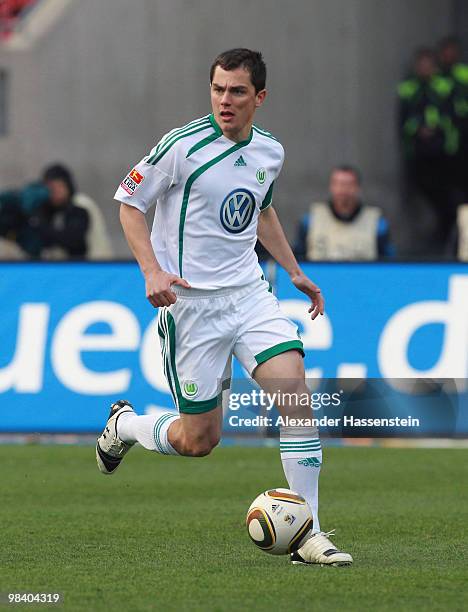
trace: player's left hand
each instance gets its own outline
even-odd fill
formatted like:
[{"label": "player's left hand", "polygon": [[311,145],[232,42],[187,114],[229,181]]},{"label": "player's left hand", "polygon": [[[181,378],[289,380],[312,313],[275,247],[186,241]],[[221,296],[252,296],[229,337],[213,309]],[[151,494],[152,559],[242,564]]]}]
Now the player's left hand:
[{"label": "player's left hand", "polygon": [[324,299],[319,287],[312,282],[306,275],[302,273],[302,272],[290,278],[295,287],[308,296],[311,301],[311,305],[308,311],[311,315],[311,319],[314,320],[319,314],[324,315]]}]

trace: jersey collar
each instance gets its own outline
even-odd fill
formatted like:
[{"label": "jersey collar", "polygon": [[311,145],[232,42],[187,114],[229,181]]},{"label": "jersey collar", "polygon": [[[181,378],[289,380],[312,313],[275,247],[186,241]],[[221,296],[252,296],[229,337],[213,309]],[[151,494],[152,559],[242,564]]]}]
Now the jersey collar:
[{"label": "jersey collar", "polygon": [[251,128],[248,138],[243,141],[237,142],[231,140],[224,135],[221,128],[217,123],[212,112],[209,116],[209,119],[211,123],[213,128],[218,136],[222,136],[229,142],[235,145],[240,145],[244,146],[250,143],[252,139],[253,133],[253,128]]}]

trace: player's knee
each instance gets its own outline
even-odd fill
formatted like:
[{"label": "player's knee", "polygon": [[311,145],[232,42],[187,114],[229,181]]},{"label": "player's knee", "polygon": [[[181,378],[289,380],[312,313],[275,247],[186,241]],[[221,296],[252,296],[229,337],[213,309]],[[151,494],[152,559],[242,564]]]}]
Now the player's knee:
[{"label": "player's knee", "polygon": [[301,379],[282,381],[279,397],[278,407],[290,417],[306,417],[310,416],[310,392],[306,385],[304,380]]},{"label": "player's knee", "polygon": [[220,434],[218,433],[213,433],[210,435],[209,442],[210,440],[211,450],[212,450],[219,444],[220,440]]},{"label": "player's knee", "polygon": [[209,434],[203,436],[186,438],[184,445],[184,454],[188,456],[197,457],[201,457],[209,455],[214,448],[216,447],[220,439],[218,434]]},{"label": "player's knee", "polygon": [[185,450],[184,454],[187,456],[196,457],[202,457],[206,456],[210,454],[213,448],[211,445],[205,442],[195,442],[191,441],[185,446]]},{"label": "player's knee", "polygon": [[281,381],[280,392],[279,396],[281,401],[286,405],[294,406],[300,403],[304,402],[303,394],[308,395],[309,392],[305,384],[305,381],[301,379],[292,379],[290,380]]}]

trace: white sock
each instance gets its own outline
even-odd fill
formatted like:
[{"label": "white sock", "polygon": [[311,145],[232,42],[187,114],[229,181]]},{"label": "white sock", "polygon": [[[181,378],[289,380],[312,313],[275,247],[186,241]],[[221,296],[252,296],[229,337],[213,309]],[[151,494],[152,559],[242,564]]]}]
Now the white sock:
[{"label": "white sock", "polygon": [[123,413],[119,418],[117,424],[117,431],[119,436],[124,442],[131,443],[139,442],[145,448],[162,454],[173,455],[180,455],[169,443],[167,434],[169,426],[180,417],[172,412],[159,411],[152,414],[140,416],[130,413]]},{"label": "white sock", "polygon": [[305,498],[310,508],[313,518],[313,532],[321,531],[318,516],[318,483],[322,459],[322,451],[317,429],[312,427],[280,427],[280,450],[283,469],[290,488]]}]

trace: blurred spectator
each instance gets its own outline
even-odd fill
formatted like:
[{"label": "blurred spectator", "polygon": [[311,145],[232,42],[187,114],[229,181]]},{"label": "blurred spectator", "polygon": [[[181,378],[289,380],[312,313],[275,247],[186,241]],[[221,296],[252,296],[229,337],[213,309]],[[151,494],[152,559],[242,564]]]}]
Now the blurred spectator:
[{"label": "blurred spectator", "polygon": [[460,201],[464,202],[468,201],[468,85],[468,65],[461,62],[461,49],[459,41],[453,37],[447,37],[440,42],[439,49],[439,63],[443,76],[452,80],[454,88],[453,93],[453,117],[460,134],[460,144],[456,162],[456,170],[455,177],[456,185],[459,191],[458,196]]},{"label": "blurred spectator", "polygon": [[65,259],[69,257],[83,258],[87,253],[86,237],[90,224],[90,217],[88,211],[73,204],[73,198],[75,194],[75,186],[70,171],[62,165],[56,164],[45,169],[42,179],[49,192],[49,199],[34,215],[29,218],[29,225],[39,233],[41,247],[40,254],[43,259]]},{"label": "blurred spectator", "polygon": [[87,211],[90,218],[90,224],[89,229],[86,235],[87,248],[86,259],[93,260],[109,259],[113,257],[113,253],[112,244],[106,226],[104,216],[96,203],[88,196],[82,193],[76,193],[73,198],[73,204]]},{"label": "blurred spectator", "polygon": [[330,199],[326,202],[313,203],[301,222],[298,231],[295,248],[295,254],[299,259],[318,260],[374,260],[380,257],[394,256],[394,248],[390,240],[389,227],[380,208],[364,204],[360,201],[361,189],[361,178],[358,170],[350,166],[343,165],[334,168],[331,173],[329,184]]},{"label": "blurred spectator", "polygon": [[27,257],[39,257],[45,259],[64,259],[69,257],[95,259],[112,258],[112,249],[102,213],[94,201],[84,194],[76,193],[73,177],[67,168],[57,163],[45,169],[41,182],[31,184],[20,190],[0,193],[0,257],[19,259]]},{"label": "blurred spectator", "polygon": [[454,224],[456,199],[453,187],[455,168],[455,158],[459,148],[459,130],[453,119],[453,102],[452,97],[454,86],[451,78],[438,74],[435,54],[430,49],[421,49],[416,54],[414,64],[414,75],[397,85],[400,104],[399,113],[399,126],[405,159],[410,198],[421,194],[431,206],[437,216],[437,226],[433,239],[443,248]]},{"label": "blurred spectator", "polygon": [[49,196],[47,188],[41,183],[33,183],[20,190],[0,192],[0,233],[1,241],[0,258],[5,259],[24,259],[30,256],[38,256],[40,251],[40,242],[37,230],[30,227],[28,220],[37,213],[39,209],[47,203]]},{"label": "blurred spectator", "polygon": [[461,261],[468,262],[468,204],[461,204],[457,210],[457,215],[456,226],[453,231],[451,243],[446,253],[451,257],[455,256]]},{"label": "blurred spectator", "polygon": [[466,68],[466,64],[462,63],[461,58],[462,55],[460,42],[456,36],[448,36],[441,40],[438,47],[438,57],[441,73],[445,76],[451,76],[457,78],[456,74],[457,72],[457,67]]},{"label": "blurred spectator", "polygon": [[[67,232],[60,235],[56,233],[51,235],[55,235],[55,244],[49,244],[44,256],[51,258],[50,246],[62,248],[61,240],[68,245],[66,255],[77,257],[86,257],[86,259],[104,259],[113,257],[112,248],[103,215],[96,203],[88,196],[75,190],[75,184],[70,171],[65,167],[59,164],[55,164],[45,169],[42,180],[49,191],[49,203],[52,207],[52,217],[60,211],[65,222],[61,222],[58,217],[55,221],[55,228],[70,224]],[[88,222],[84,237],[82,236],[81,225],[84,221],[83,211],[87,213]],[[73,238],[71,229],[75,224],[78,234]],[[60,257],[59,251],[55,251],[56,255]],[[84,242],[87,246],[83,252]]]}]

